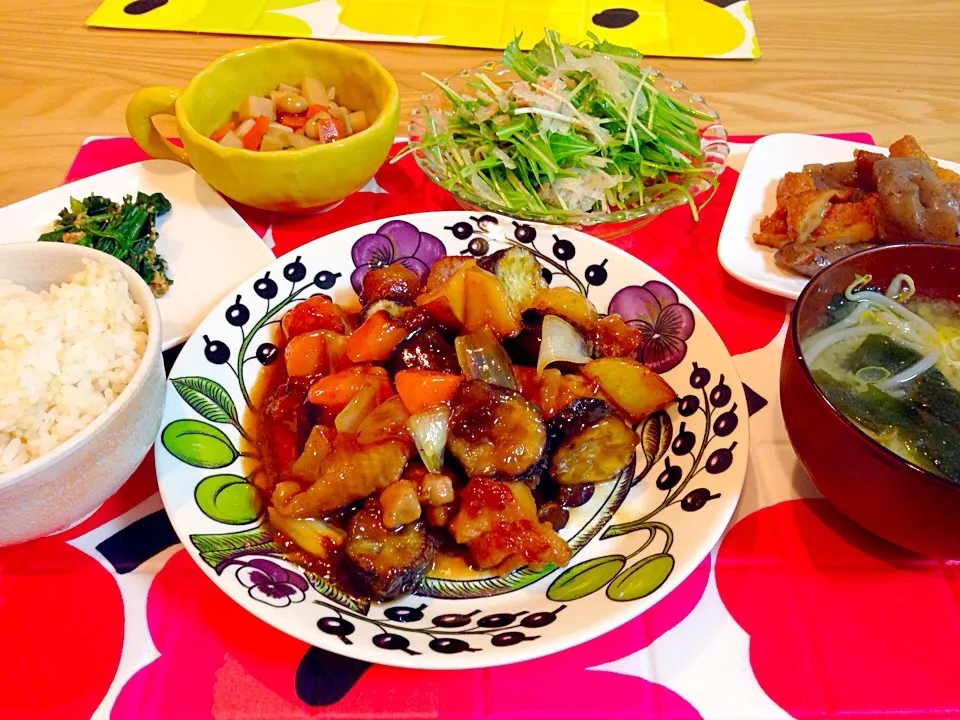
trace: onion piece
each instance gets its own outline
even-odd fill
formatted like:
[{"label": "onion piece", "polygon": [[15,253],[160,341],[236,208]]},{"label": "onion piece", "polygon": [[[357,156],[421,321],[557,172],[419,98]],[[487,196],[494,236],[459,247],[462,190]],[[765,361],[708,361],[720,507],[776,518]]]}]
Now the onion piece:
[{"label": "onion piece", "polygon": [[273,527],[286,535],[305,551],[321,558],[330,559],[333,551],[344,544],[347,535],[343,530],[317,519],[311,519],[289,518],[282,515],[273,508],[268,508],[268,520]]},{"label": "onion piece", "polygon": [[570,362],[578,364],[584,364],[592,361],[587,344],[583,337],[575,327],[566,321],[554,315],[546,315],[543,320],[541,342],[537,365],[537,375],[540,376],[548,365],[555,362]]},{"label": "onion piece", "polygon": [[377,406],[379,388],[377,382],[367,382],[354,396],[337,416],[335,420],[335,428],[342,433],[356,433],[363,421]]},{"label": "onion piece", "polygon": [[444,452],[448,434],[450,411],[445,405],[439,405],[409,416],[408,425],[421,459],[429,472],[438,473],[442,467]]},{"label": "onion piece", "polygon": [[457,337],[455,341],[456,352],[460,366],[465,376],[471,379],[476,379],[513,390],[518,388],[509,357],[496,338],[487,327],[473,333]]}]

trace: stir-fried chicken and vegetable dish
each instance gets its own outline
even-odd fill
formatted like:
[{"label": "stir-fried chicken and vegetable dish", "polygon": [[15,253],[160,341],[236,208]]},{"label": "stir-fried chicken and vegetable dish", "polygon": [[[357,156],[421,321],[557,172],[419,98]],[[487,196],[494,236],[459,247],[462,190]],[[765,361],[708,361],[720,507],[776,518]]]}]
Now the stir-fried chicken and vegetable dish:
[{"label": "stir-fried chicken and vegetable dish", "polygon": [[831,263],[855,252],[884,244],[904,242],[960,243],[960,174],[940,166],[925,153],[913,137],[907,135],[889,146],[889,156],[855,149],[853,161],[823,165],[806,165],[801,172],[787,173],[778,183],[776,211],[761,220],[759,232],[754,235],[756,243],[778,249],[774,258],[780,267],[802,275],[812,276]]},{"label": "stir-fried chicken and vegetable dish", "polygon": [[572,554],[561,534],[571,509],[589,502],[596,484],[615,480],[633,471],[639,421],[675,400],[675,393],[661,377],[631,357],[642,341],[640,331],[616,315],[601,316],[587,298],[570,288],[546,286],[534,255],[518,246],[482,258],[444,257],[434,265],[425,281],[399,263],[370,270],[363,278],[360,312],[350,312],[321,294],[294,305],[281,319],[277,342],[283,358],[267,368],[259,386],[261,411],[252,417],[261,464],[254,482],[269,499],[268,519],[277,539],[293,560],[337,583],[346,592],[386,601],[416,590],[426,573],[459,567],[466,573],[505,574],[520,567],[565,566]]}]

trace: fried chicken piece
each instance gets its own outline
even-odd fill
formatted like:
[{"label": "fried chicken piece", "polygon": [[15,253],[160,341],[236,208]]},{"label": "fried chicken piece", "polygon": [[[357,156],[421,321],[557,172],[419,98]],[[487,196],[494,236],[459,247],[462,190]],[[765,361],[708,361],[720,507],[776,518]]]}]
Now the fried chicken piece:
[{"label": "fried chicken piece", "polygon": [[813,178],[808,174],[804,172],[787,172],[777,185],[776,198],[778,208],[783,206],[786,200],[793,196],[804,193],[817,190],[816,184]]},{"label": "fried chicken piece", "polygon": [[820,224],[811,234],[809,239],[812,244],[820,247],[829,245],[874,242],[877,237],[877,227],[878,199],[876,194],[868,194],[857,202],[836,203],[829,205]]},{"label": "fried chicken piece", "polygon": [[806,242],[810,235],[820,226],[827,211],[833,203],[846,201],[855,191],[851,189],[829,189],[805,192],[787,198],[783,205],[786,210],[787,235],[794,241],[802,244]]},{"label": "fried chicken piece", "polygon": [[762,218],[760,222],[759,232],[754,234],[754,241],[759,244],[770,247],[777,248],[792,239],[788,236],[787,215],[786,209],[782,206],[778,206],[775,211],[771,214]]},{"label": "fried chicken piece", "polygon": [[910,135],[905,136],[891,144],[889,148],[891,158],[901,157],[918,159],[928,164],[938,179],[945,183],[951,183],[960,182],[960,174],[948,169],[939,167],[938,163],[925,152],[914,137]]}]

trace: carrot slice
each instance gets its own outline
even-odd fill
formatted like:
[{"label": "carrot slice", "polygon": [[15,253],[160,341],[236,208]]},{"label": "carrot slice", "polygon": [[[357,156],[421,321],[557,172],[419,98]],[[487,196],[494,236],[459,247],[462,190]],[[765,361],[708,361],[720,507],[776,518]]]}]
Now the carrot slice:
[{"label": "carrot slice", "polygon": [[384,311],[380,310],[368,317],[350,337],[347,346],[346,353],[348,358],[355,362],[383,361],[388,359],[393,348],[405,337],[409,334],[409,330],[398,323]]},{"label": "carrot slice", "polygon": [[307,397],[312,403],[329,407],[343,407],[372,379],[378,383],[378,397],[382,402],[393,393],[387,371],[383,368],[375,366],[356,366],[347,370],[322,378],[312,385]]},{"label": "carrot slice", "polygon": [[396,373],[394,380],[397,392],[409,412],[414,414],[443,403],[450,402],[464,379],[464,375],[422,370],[404,370]]},{"label": "carrot slice", "polygon": [[264,135],[269,126],[269,120],[266,116],[260,115],[256,119],[252,128],[243,136],[242,141],[244,148],[252,150],[258,150]]},{"label": "carrot slice", "polygon": [[280,123],[295,130],[305,127],[308,117],[304,115],[283,114],[280,121]]},{"label": "carrot slice", "polygon": [[236,127],[234,120],[230,120],[225,124],[210,135],[210,139],[218,143],[225,135]]},{"label": "carrot slice", "polygon": [[306,113],[306,118],[311,118],[319,112],[328,110],[328,106],[320,104],[315,104],[308,106]]}]

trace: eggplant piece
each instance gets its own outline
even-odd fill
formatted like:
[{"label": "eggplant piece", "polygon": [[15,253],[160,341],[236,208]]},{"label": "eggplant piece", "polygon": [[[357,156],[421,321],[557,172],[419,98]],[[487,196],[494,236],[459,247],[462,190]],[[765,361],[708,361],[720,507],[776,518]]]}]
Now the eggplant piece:
[{"label": "eggplant piece", "polygon": [[424,326],[417,328],[395,346],[388,361],[388,369],[392,376],[402,370],[426,370],[459,374],[460,367],[455,349],[435,326]]},{"label": "eggplant piece", "polygon": [[578,483],[571,485],[558,485],[554,499],[565,508],[579,507],[584,505],[592,499],[596,485],[589,483]]},{"label": "eggplant piece", "polygon": [[597,483],[615,479],[635,461],[637,437],[635,432],[609,404],[597,398],[588,397],[577,399],[562,409],[552,417],[548,425],[550,456],[548,471],[551,479],[562,486],[584,483]]},{"label": "eggplant piece", "polygon": [[524,366],[535,367],[538,361],[542,336],[543,317],[530,317],[524,319],[522,328],[519,335],[503,340],[503,346],[515,364]]},{"label": "eggplant piece", "polygon": [[470,380],[462,383],[454,399],[449,425],[448,447],[470,478],[483,476],[501,479],[522,479],[539,477],[546,465],[547,427],[540,408],[515,391],[478,380]]},{"label": "eggplant piece", "polygon": [[539,522],[550,524],[556,532],[564,528],[569,520],[569,511],[558,502],[552,501],[539,506],[537,517]]},{"label": "eggplant piece", "polygon": [[394,530],[389,529],[384,525],[382,507],[376,498],[368,498],[364,505],[350,520],[345,548],[345,567],[350,579],[361,593],[375,600],[388,601],[413,592],[433,565],[437,547],[436,539],[427,532],[424,523],[418,520]]},{"label": "eggplant piece", "polygon": [[418,277],[415,273],[399,263],[394,263],[385,267],[374,268],[367,272],[363,277],[360,297],[361,303],[365,306],[381,300],[392,300],[398,303],[414,304],[417,295],[420,291],[420,282]]},{"label": "eggplant piece", "polygon": [[494,274],[502,284],[508,296],[518,310],[522,311],[530,307],[533,299],[539,291],[548,288],[542,273],[542,267],[530,250],[519,247],[511,247],[496,252],[478,260],[479,267]]}]

